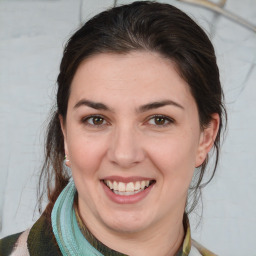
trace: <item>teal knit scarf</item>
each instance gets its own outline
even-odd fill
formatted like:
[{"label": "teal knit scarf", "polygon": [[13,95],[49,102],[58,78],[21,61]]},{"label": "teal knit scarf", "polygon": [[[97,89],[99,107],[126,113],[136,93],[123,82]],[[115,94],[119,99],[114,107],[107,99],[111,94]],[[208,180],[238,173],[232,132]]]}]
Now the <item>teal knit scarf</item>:
[{"label": "teal knit scarf", "polygon": [[59,247],[61,251],[64,256],[76,256],[87,255],[104,256],[100,252],[93,247],[85,238],[81,232],[78,225],[76,218],[75,213],[73,206],[74,198],[76,191],[75,184],[72,178],[68,184],[61,193],[58,198],[54,205],[51,216],[52,226],[53,232],[57,241]]}]

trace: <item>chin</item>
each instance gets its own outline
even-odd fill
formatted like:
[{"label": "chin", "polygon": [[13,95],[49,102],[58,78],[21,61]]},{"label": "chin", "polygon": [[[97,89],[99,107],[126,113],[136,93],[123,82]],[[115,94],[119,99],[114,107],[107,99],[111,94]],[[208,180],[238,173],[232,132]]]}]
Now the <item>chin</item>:
[{"label": "chin", "polygon": [[120,214],[116,214],[118,215],[113,214],[110,219],[105,219],[105,225],[107,225],[109,229],[111,229],[116,232],[121,233],[136,233],[144,230],[147,229],[152,221],[147,218],[145,214],[139,213],[140,214],[124,212],[126,213]]}]

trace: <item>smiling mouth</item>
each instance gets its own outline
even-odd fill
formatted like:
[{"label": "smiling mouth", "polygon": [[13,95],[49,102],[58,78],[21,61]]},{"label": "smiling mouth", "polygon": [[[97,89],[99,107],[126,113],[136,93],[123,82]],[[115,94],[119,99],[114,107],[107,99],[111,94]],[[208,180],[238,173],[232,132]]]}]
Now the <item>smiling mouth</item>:
[{"label": "smiling mouth", "polygon": [[106,180],[103,180],[104,184],[114,193],[118,195],[128,196],[137,194],[138,193],[143,191],[156,182],[155,180],[146,180],[131,182],[126,183],[122,182]]}]

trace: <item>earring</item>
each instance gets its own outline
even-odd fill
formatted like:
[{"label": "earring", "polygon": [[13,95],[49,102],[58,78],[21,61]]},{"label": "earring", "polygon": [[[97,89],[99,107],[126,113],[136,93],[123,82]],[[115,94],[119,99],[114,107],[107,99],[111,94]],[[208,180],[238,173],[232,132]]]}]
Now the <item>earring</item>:
[{"label": "earring", "polygon": [[65,165],[69,167],[69,161],[70,161],[67,157],[67,155],[64,156]]}]

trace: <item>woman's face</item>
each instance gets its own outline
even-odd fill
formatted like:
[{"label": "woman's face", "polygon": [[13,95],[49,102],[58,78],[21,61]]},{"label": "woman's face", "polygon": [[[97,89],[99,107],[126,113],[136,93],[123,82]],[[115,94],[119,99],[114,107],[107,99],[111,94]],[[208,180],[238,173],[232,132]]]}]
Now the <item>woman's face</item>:
[{"label": "woman's face", "polygon": [[174,64],[154,53],[144,52],[134,52],[127,54],[99,54],[84,61],[79,67],[72,82],[66,120],[62,126],[65,138],[65,150],[68,157],[74,180],[78,191],[80,212],[85,222],[91,229],[95,227],[116,232],[131,232],[150,231],[159,226],[165,226],[174,219],[181,220],[184,210],[187,195],[187,191],[193,175],[195,167],[202,163],[213,142],[210,128],[202,131],[200,127],[197,106],[185,81],[180,77],[175,68]]}]

